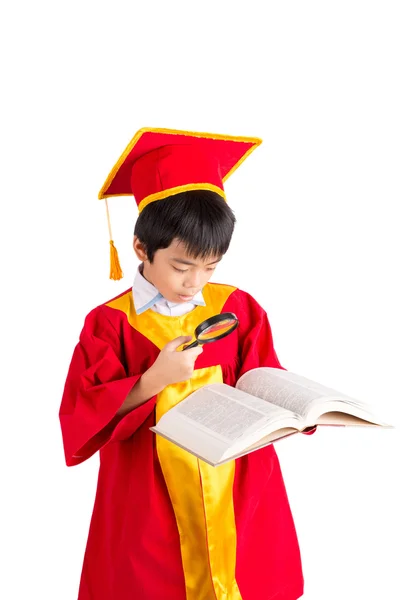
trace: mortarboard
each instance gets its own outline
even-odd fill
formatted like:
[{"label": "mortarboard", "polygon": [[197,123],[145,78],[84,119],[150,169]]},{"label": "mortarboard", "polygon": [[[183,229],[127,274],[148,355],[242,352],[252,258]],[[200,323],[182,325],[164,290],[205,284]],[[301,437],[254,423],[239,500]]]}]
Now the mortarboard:
[{"label": "mortarboard", "polygon": [[261,142],[260,138],[238,137],[216,134],[191,132],[168,129],[142,128],[137,132],[113,167],[98,195],[99,200],[105,198],[110,239],[110,279],[118,280],[123,276],[115,246],[112,237],[107,198],[114,196],[133,195],[140,213],[151,202],[160,200],[188,190],[208,190],[216,192],[225,199],[223,184],[245,159]]}]

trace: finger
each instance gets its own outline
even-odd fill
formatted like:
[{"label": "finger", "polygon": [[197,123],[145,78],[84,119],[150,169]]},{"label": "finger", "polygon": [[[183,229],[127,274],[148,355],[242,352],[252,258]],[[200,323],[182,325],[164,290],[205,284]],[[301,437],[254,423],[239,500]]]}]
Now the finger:
[{"label": "finger", "polygon": [[203,346],[201,345],[199,345],[195,347],[185,351],[185,353],[195,355],[193,356],[197,356],[200,355],[203,351]]},{"label": "finger", "polygon": [[170,341],[163,347],[167,347],[169,350],[173,351],[183,344],[186,343],[192,339],[192,336],[180,336]]}]

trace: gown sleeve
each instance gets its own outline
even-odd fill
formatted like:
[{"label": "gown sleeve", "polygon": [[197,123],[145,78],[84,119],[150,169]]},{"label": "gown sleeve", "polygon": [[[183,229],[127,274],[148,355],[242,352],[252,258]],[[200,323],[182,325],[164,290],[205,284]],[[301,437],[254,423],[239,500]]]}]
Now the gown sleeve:
[{"label": "gown sleeve", "polygon": [[267,315],[265,311],[251,295],[245,292],[241,292],[240,298],[241,304],[238,333],[239,335],[240,368],[239,377],[248,371],[255,368],[266,366],[285,369],[280,363],[274,348],[271,329]]},{"label": "gown sleeve", "polygon": [[[286,370],[280,363],[274,348],[272,333],[269,321],[265,311],[250,294],[241,291],[241,308],[239,320],[240,322],[239,326],[240,368],[238,378],[249,370],[259,367],[265,366],[278,368]],[[314,433],[317,427],[306,428],[302,433],[308,435]]]},{"label": "gown sleeve", "polygon": [[115,329],[108,320],[100,307],[94,310],[87,316],[77,345],[73,353],[64,388],[59,414],[66,464],[70,466],[76,465],[86,460],[107,443],[124,440],[133,435],[155,409],[156,395],[121,418],[116,414],[129,392],[140,378],[141,374],[128,377],[124,365],[122,344]]}]

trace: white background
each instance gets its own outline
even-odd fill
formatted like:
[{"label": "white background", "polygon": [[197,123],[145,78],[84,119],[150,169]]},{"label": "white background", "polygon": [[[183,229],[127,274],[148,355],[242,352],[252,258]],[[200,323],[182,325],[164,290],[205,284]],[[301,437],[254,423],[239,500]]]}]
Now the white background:
[{"label": "white background", "polygon": [[[148,126],[262,137],[264,141],[225,185],[228,199],[239,221],[231,248],[212,279],[236,285],[252,293],[268,312],[279,358],[285,367],[376,405],[380,414],[397,423],[399,412],[399,226],[400,92],[399,81],[399,2],[383,0],[201,2],[39,1],[9,3],[0,16],[2,69],[1,118],[2,281],[1,474],[1,564],[0,597],[5,599],[75,600],[96,485],[98,457],[70,470],[65,465],[57,415],[67,368],[87,311],[130,287],[137,263],[130,246],[137,210],[131,197],[109,201],[114,236],[126,277],[121,282],[108,281],[108,237],[105,208],[96,196],[111,167],[138,128]],[[296,436],[277,445],[302,548],[306,585],[305,600],[399,599],[399,437],[396,429],[383,431],[319,431],[314,437]]]}]

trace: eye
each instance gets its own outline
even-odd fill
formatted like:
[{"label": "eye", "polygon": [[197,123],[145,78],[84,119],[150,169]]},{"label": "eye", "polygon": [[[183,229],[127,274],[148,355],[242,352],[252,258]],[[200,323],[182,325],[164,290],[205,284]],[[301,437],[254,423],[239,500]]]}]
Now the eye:
[{"label": "eye", "polygon": [[188,270],[182,270],[177,268],[173,266],[173,269],[178,272],[180,273],[184,273]]},{"label": "eye", "polygon": [[211,267],[213,268],[207,268],[207,271],[214,271],[215,269],[215,267]]}]

